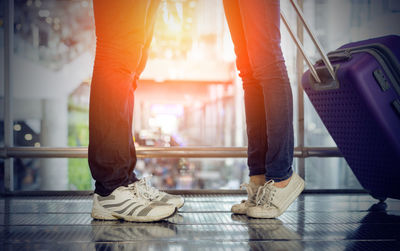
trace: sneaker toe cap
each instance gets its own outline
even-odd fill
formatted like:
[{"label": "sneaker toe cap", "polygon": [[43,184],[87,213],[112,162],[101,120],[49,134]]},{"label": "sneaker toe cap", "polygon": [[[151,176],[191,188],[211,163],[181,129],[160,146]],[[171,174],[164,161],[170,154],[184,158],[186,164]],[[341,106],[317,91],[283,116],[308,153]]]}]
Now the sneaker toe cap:
[{"label": "sneaker toe cap", "polygon": [[167,200],[162,200],[165,202],[169,204],[173,205],[177,208],[181,208],[184,204],[184,198],[182,196],[172,195],[167,195]]},{"label": "sneaker toe cap", "polygon": [[184,204],[184,198],[180,196],[174,196],[172,199],[168,200],[168,203],[173,205],[177,208],[181,208]]},{"label": "sneaker toe cap", "polygon": [[247,207],[243,204],[245,203],[240,203],[242,204],[236,204],[231,207],[231,211],[234,213],[239,214],[246,214],[247,210]]},{"label": "sneaker toe cap", "polygon": [[172,205],[165,203],[163,204],[165,205],[160,205],[158,202],[157,205],[153,205],[151,210],[149,210],[147,216],[154,217],[158,217],[162,216],[166,217],[173,214],[175,212],[176,208]]}]

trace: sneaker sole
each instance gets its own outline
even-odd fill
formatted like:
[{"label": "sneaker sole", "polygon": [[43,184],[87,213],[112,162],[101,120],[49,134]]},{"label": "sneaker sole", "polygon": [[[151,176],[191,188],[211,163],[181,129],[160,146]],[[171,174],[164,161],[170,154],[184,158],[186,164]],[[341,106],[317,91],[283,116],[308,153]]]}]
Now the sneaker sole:
[{"label": "sneaker sole", "polygon": [[123,215],[115,213],[112,213],[112,216],[116,217],[118,219],[125,220],[123,221],[138,222],[153,222],[162,220],[167,218],[173,215],[177,212],[177,208],[175,207],[171,207],[172,210],[168,210],[165,214],[157,216],[131,216]]},{"label": "sneaker sole", "polygon": [[119,219],[113,216],[110,217],[96,214],[92,212],[91,215],[92,218],[98,220],[100,220],[115,221]]},{"label": "sneaker sole", "polygon": [[246,212],[235,212],[231,210],[232,213],[236,215],[245,215],[248,213]]}]

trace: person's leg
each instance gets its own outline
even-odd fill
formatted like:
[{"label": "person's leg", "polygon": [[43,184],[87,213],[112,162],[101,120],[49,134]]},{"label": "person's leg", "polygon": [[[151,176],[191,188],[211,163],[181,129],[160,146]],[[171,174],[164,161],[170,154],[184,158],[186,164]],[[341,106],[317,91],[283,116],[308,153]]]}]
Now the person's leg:
[{"label": "person's leg", "polygon": [[95,193],[104,196],[109,195],[116,187],[127,185],[137,180],[133,172],[136,162],[136,156],[132,133],[133,95],[134,88],[132,84],[135,72],[141,59],[145,40],[145,21],[149,6],[149,1],[143,0],[138,1],[124,0],[115,1],[101,0],[95,0],[93,4],[97,39],[97,43],[90,98],[89,121],[89,164],[92,175],[96,182]]},{"label": "person's leg", "polygon": [[91,216],[95,219],[112,220],[121,219],[140,222],[157,221],[170,216],[176,211],[176,206],[171,201],[182,202],[169,197],[154,201],[148,197],[149,189],[141,185],[133,172],[136,162],[136,156],[132,132],[133,100],[133,94],[136,87],[135,75],[142,58],[142,54],[148,47],[144,48],[148,38],[146,21],[156,16],[149,16],[152,1],[144,0],[120,0],[116,1],[102,0],[94,0],[94,8],[97,42],[96,55],[91,90],[89,118],[89,163],[93,178],[96,180],[96,185]]},{"label": "person's leg", "polygon": [[223,3],[227,21],[230,31],[232,40],[234,44],[234,48],[236,56],[236,65],[243,83],[246,123],[246,128],[248,140],[248,162],[250,182],[259,185],[263,185],[265,182],[265,157],[267,150],[267,140],[263,90],[258,80],[253,77],[253,74],[249,60],[248,52],[238,0],[224,0]]},{"label": "person's leg", "polygon": [[236,66],[240,72],[239,76],[241,77],[243,84],[246,121],[246,128],[248,139],[248,163],[250,180],[249,184],[243,184],[247,191],[248,199],[232,206],[231,211],[236,214],[246,214],[248,208],[255,205],[255,199],[258,188],[265,184],[265,157],[267,149],[267,141],[265,117],[264,100],[262,88],[258,81],[254,79],[247,52],[247,48],[240,11],[238,0],[224,0],[224,8],[232,39],[234,44],[234,48],[236,56]]},{"label": "person's leg", "polygon": [[268,147],[265,157],[265,178],[269,181],[259,188],[255,200],[255,206],[248,207],[246,214],[251,217],[260,218],[275,218],[282,214],[298,196],[304,188],[304,181],[297,174],[293,174],[292,168],[293,154],[293,127],[292,122],[293,118],[292,95],[289,81],[280,45],[280,9],[279,0],[239,0],[240,13],[243,26],[249,60],[254,79],[261,85],[264,98],[267,142]]},{"label": "person's leg", "polygon": [[[141,59],[136,70],[135,75],[133,82],[134,90],[137,86],[137,82],[139,79],[141,74],[144,69],[147,62],[149,52],[149,48],[152,41],[155,25],[156,19],[156,15],[158,10],[159,4],[161,0],[152,0],[148,9],[148,13],[145,22],[146,31],[143,49]],[[146,194],[146,197],[152,201],[159,201],[168,203],[174,205],[177,209],[181,208],[184,204],[184,200],[182,196],[168,194],[150,186],[145,179],[141,179],[139,182],[135,182],[134,186],[138,190],[145,192],[142,194]]]},{"label": "person's leg", "polygon": [[289,179],[292,174],[293,148],[293,121],[292,93],[280,44],[280,7],[279,0],[239,0],[239,4],[241,12],[249,59],[254,78],[257,79],[262,87],[266,116],[266,126],[267,142],[268,148],[265,157],[266,179],[273,180],[277,183]]}]

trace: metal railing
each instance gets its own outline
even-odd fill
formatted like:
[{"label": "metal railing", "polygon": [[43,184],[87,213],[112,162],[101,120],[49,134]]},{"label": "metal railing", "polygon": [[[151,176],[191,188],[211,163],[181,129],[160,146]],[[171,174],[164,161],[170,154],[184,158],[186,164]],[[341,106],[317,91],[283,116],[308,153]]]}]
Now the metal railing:
[{"label": "metal railing", "polygon": [[[179,158],[183,157],[188,158],[247,158],[247,147],[205,147],[136,147],[136,154],[138,158]],[[61,147],[57,148],[53,147],[10,147],[8,148],[0,148],[0,157],[3,158],[87,158],[88,154],[88,149],[85,147]],[[294,156],[299,158],[318,157],[343,157],[337,148],[331,147],[304,147],[302,148],[296,147],[294,151]]]}]

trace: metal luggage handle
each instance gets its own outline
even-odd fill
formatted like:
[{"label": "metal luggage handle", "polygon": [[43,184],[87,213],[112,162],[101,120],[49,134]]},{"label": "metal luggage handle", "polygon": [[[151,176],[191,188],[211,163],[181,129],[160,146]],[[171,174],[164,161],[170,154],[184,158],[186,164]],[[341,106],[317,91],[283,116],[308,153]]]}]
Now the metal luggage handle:
[{"label": "metal luggage handle", "polygon": [[[290,0],[291,3],[304,26],[312,41],[316,47],[327,69],[333,80],[336,80],[335,71],[328,58],[322,48],[319,42],[316,38],[310,27],[304,18],[303,12],[302,12],[297,4],[294,0]],[[301,42],[297,38],[289,24],[282,10],[281,9],[280,15],[283,22],[287,28],[290,35],[303,56],[306,62],[310,69],[310,72],[316,81],[318,83],[322,83],[315,68],[308,57],[305,53],[304,49]]]}]

